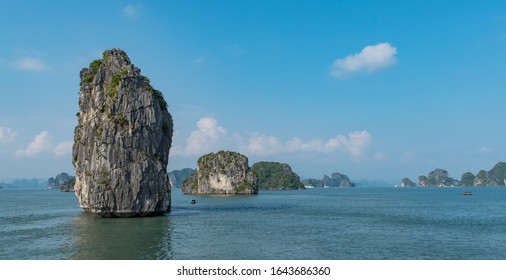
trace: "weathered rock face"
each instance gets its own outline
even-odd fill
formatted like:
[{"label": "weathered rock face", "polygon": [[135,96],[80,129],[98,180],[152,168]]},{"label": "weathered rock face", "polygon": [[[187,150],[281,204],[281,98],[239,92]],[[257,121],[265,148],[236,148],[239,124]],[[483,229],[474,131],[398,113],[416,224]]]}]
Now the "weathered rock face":
[{"label": "weathered rock face", "polygon": [[301,182],[299,177],[296,173],[292,171],[291,167],[287,163],[271,162],[257,162],[250,168],[255,174],[258,180],[259,189],[283,190],[294,189],[304,189],[304,186]]},{"label": "weathered rock face", "polygon": [[181,189],[183,193],[192,194],[221,194],[225,195],[234,194],[256,194],[258,191],[257,179],[255,175],[250,169],[248,165],[248,158],[241,154],[229,151],[220,151],[216,153],[207,154],[199,158],[197,171],[184,182]]},{"label": "weathered rock face", "polygon": [[431,185],[431,183],[430,183],[428,178],[426,176],[422,175],[418,177],[419,183],[418,183],[420,187],[430,187]]},{"label": "weathered rock face", "polygon": [[484,170],[480,170],[477,174],[474,179],[474,186],[488,186],[492,185],[490,183],[489,173]]},{"label": "weathered rock face", "polygon": [[117,49],[104,51],[103,59],[93,61],[88,68],[81,70],[80,96],[79,103],[78,124],[75,130],[73,153],[73,163],[76,174],[75,191],[79,205],[87,211],[110,217],[122,217],[160,215],[171,209],[170,186],[167,171],[168,158],[173,134],[173,124],[171,116],[167,110],[167,105],[160,91],[156,90],[151,86],[148,78],[141,75],[140,69],[134,66],[124,51]]},{"label": "weathered rock face", "polygon": [[71,177],[68,181],[65,182],[61,185],[60,190],[62,192],[74,192],[75,181],[76,181],[75,177]]}]

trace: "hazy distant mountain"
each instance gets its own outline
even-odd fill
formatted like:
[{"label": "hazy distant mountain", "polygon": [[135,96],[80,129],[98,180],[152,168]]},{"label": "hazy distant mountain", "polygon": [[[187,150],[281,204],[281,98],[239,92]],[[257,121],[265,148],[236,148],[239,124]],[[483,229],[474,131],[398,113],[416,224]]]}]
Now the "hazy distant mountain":
[{"label": "hazy distant mountain", "polygon": [[351,182],[348,176],[340,173],[338,172],[334,172],[330,177],[326,175],[324,175],[323,179],[319,180],[320,179],[305,179],[301,181],[305,186],[322,187],[353,187],[356,185],[355,184]]},{"label": "hazy distant mountain", "polygon": [[172,187],[181,188],[183,182],[193,174],[196,172],[196,169],[189,168],[185,168],[180,170],[175,170],[168,173],[169,177],[170,183]]},{"label": "hazy distant mountain", "polygon": [[71,176],[64,172],[63,172],[54,177],[50,177],[47,182],[47,188],[50,189],[57,189],[63,191],[63,192],[74,191],[75,177]]},{"label": "hazy distant mountain", "polygon": [[34,178],[32,179],[18,179],[13,181],[9,183],[6,182],[0,183],[0,186],[4,189],[36,189],[45,188],[45,186],[47,181]]}]

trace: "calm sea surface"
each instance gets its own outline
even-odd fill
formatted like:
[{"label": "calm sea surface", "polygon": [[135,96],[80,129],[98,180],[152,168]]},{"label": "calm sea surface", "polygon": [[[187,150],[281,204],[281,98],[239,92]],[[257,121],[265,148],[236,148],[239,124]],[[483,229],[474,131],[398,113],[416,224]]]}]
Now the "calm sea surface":
[{"label": "calm sea surface", "polygon": [[[0,259],[333,259],[506,259],[506,188],[491,188],[387,188],[313,189],[294,191],[263,191],[253,196],[203,196],[183,195],[175,188],[172,195],[173,210],[164,217],[119,219],[108,219],[85,213],[78,206],[74,193],[63,193],[56,191],[0,191]],[[462,196],[463,191],[473,191],[473,196]],[[198,200],[196,205],[188,203],[193,199]]]}]

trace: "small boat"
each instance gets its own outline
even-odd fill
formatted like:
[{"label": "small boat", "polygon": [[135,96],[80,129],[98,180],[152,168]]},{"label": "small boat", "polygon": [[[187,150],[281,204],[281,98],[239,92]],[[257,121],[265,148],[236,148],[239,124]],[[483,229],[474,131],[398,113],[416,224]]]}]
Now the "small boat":
[{"label": "small boat", "polygon": [[473,193],[469,191],[465,191],[465,192],[461,194],[463,195],[473,195]]}]

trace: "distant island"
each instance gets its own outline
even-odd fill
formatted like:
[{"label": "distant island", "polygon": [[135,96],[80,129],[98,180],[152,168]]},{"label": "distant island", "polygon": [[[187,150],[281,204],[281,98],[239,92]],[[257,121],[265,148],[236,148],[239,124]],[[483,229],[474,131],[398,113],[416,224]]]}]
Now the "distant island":
[{"label": "distant island", "polygon": [[[235,157],[237,153],[226,151],[220,151],[217,153],[212,153],[202,156],[198,161],[198,169],[186,168],[169,172],[169,177],[171,181],[171,186],[181,189],[182,193],[195,194],[222,194],[223,191],[212,190],[210,189],[219,187],[204,187],[200,186],[201,190],[197,190],[199,184],[204,185],[208,185],[215,181],[214,185],[232,180],[226,176],[231,176],[233,170],[243,172],[244,167],[239,168],[232,166],[237,163],[228,157]],[[356,186],[347,175],[337,172],[333,173],[330,177],[326,175],[321,179],[301,179],[297,173],[295,173],[287,163],[261,161],[252,165],[248,170],[254,174],[258,190],[301,190],[307,188],[340,187],[343,188]],[[384,181],[366,181],[362,180],[359,185],[368,186],[385,185]],[[217,178],[209,180],[209,176]],[[226,194],[232,194],[228,190]],[[219,164],[219,167],[214,166]],[[215,159],[220,158],[220,160]]]},{"label": "distant island", "polygon": [[197,171],[196,169],[188,168],[184,168],[180,170],[174,170],[168,173],[171,187],[180,188],[182,187],[184,181],[192,175]]},{"label": "distant island", "polygon": [[45,188],[46,182],[45,180],[39,179],[34,178],[32,179],[18,179],[13,181],[9,183],[5,182],[0,183],[0,189],[6,189],[4,190],[11,189],[20,190],[37,189],[41,189]]},{"label": "distant island", "polygon": [[68,174],[64,172],[63,172],[53,177],[55,178],[51,177],[48,179],[47,186],[48,189],[57,189],[63,192],[73,192],[74,190],[75,181],[75,177]]},{"label": "distant island", "polygon": [[[427,174],[427,176],[423,175],[418,177],[418,186],[423,187],[437,187],[460,186],[506,186],[506,162],[498,162],[490,171],[481,170],[475,175],[470,172],[462,173],[460,181],[449,176],[448,171],[440,168],[435,169]],[[401,182],[401,187],[412,187],[417,186],[408,178],[403,178]]]},{"label": "distant island", "polygon": [[344,188],[349,187],[353,187],[356,185],[355,184],[351,182],[348,176],[340,173],[338,172],[334,172],[330,177],[326,175],[320,180],[316,179],[306,179],[302,180],[302,183],[307,187],[340,187]]}]

